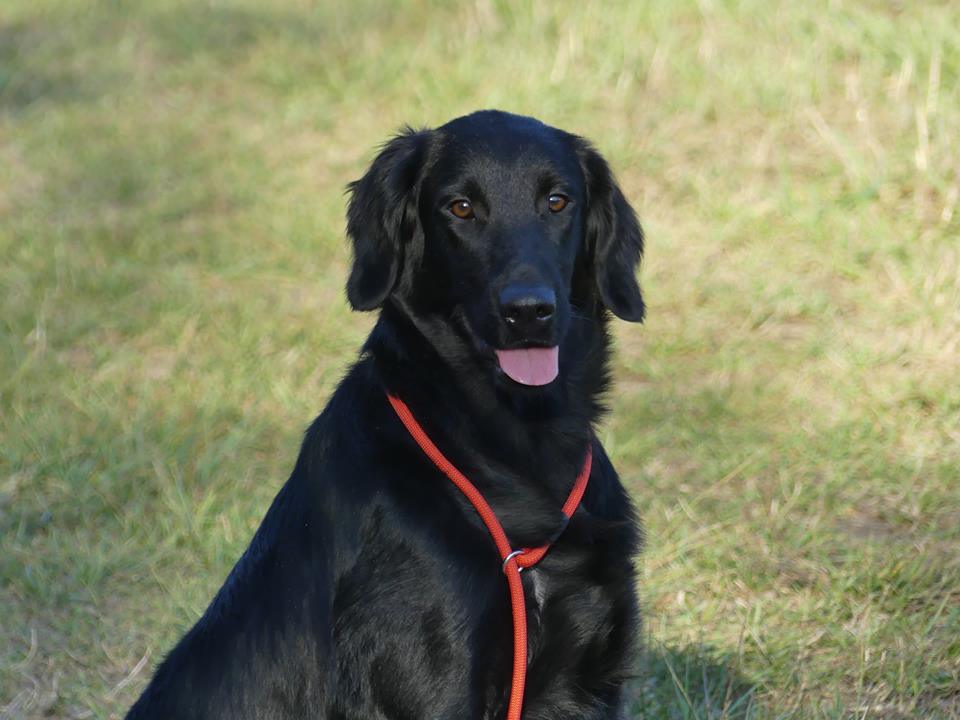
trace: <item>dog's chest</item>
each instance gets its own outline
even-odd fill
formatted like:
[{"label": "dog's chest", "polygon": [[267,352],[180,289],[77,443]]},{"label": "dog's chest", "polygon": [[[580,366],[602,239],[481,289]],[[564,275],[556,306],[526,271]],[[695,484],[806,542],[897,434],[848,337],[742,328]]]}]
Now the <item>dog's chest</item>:
[{"label": "dog's chest", "polygon": [[547,580],[545,574],[535,568],[528,573],[527,583],[530,587],[533,604],[532,610],[538,614],[542,611],[547,591]]}]

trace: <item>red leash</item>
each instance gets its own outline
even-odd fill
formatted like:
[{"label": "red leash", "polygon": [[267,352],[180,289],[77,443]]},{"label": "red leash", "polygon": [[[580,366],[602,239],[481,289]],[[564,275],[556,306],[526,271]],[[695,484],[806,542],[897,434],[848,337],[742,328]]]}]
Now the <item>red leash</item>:
[{"label": "red leash", "polygon": [[[539,547],[513,550],[505,532],[492,509],[477,489],[443,454],[431,440],[403,401],[388,393],[387,397],[399,418],[415,441],[435,465],[448,477],[473,505],[490,533],[503,561],[503,570],[507,579],[511,599],[514,633],[514,650],[513,677],[507,716],[507,720],[520,720],[524,692],[527,658],[527,632],[524,596],[520,575],[521,570],[535,565],[542,559],[556,538]],[[581,501],[590,476],[592,461],[592,445],[589,445],[583,467],[562,509],[567,521],[571,518]]]}]

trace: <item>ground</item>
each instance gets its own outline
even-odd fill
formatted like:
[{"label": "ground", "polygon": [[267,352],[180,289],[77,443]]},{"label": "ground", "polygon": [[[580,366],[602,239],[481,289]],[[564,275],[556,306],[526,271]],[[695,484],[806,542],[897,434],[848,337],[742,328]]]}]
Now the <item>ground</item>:
[{"label": "ground", "polygon": [[108,718],[121,716],[173,641],[196,619],[241,552],[292,465],[302,433],[356,353],[372,318],[349,313],[342,290],[349,256],[343,235],[344,185],[362,172],[377,145],[403,124],[431,125],[484,106],[526,113],[592,138],[611,162],[647,228],[648,251],[641,274],[650,314],[645,326],[617,324],[616,388],[601,435],[643,515],[648,543],[640,564],[646,648],[633,689],[636,718],[959,718],[960,709],[960,6],[950,2],[700,0],[696,2],[399,2],[103,0],[6,0],[0,8],[0,612],[0,717]]}]

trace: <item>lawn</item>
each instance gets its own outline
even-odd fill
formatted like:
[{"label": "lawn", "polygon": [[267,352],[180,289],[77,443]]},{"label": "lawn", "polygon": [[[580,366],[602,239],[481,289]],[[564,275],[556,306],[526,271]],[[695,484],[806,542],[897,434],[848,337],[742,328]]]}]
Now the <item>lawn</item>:
[{"label": "lawn", "polygon": [[650,308],[645,326],[617,324],[616,390],[601,434],[644,518],[648,543],[640,562],[645,646],[632,696],[637,718],[960,718],[960,4],[947,2],[701,0],[697,2],[505,2],[250,0],[3,0],[0,20],[0,718],[120,718],[172,642],[198,617],[249,539],[293,464],[300,436],[353,358],[372,320],[345,306],[344,185],[361,173],[377,145],[403,124],[430,125],[483,106],[530,114],[593,139],[610,160],[646,226],[649,248],[640,274]]}]

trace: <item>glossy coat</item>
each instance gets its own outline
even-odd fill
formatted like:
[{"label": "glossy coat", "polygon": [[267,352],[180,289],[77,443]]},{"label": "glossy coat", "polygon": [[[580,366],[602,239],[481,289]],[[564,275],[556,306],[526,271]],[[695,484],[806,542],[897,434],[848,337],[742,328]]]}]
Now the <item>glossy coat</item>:
[{"label": "glossy coat", "polygon": [[[582,506],[541,564],[522,575],[528,611],[529,664],[524,719],[620,718],[639,627],[633,564],[641,539],[631,503],[592,428],[601,415],[608,374],[608,311],[635,322],[645,312],[634,274],[643,247],[640,226],[603,160],[584,140],[528,118],[484,110],[434,130],[406,131],[387,143],[362,179],[352,184],[347,226],[355,254],[347,294],[354,308],[381,312],[358,360],[307,432],[290,480],[281,489],[249,546],[200,620],[163,661],[128,718],[500,719],[505,715],[510,679],[512,631],[508,594],[496,549],[473,508],[410,438],[384,397],[387,389],[404,399],[440,449],[471,479],[493,507],[515,547],[540,544],[553,535],[588,442],[593,442],[594,466]],[[556,295],[555,319],[535,336],[512,336],[497,307],[503,290],[517,283],[547,287]],[[500,372],[492,348],[559,344],[560,376],[546,387],[521,387]],[[451,215],[450,203],[466,197],[477,213],[470,221]],[[559,191],[570,201],[561,213],[551,213],[544,199]]]}]

